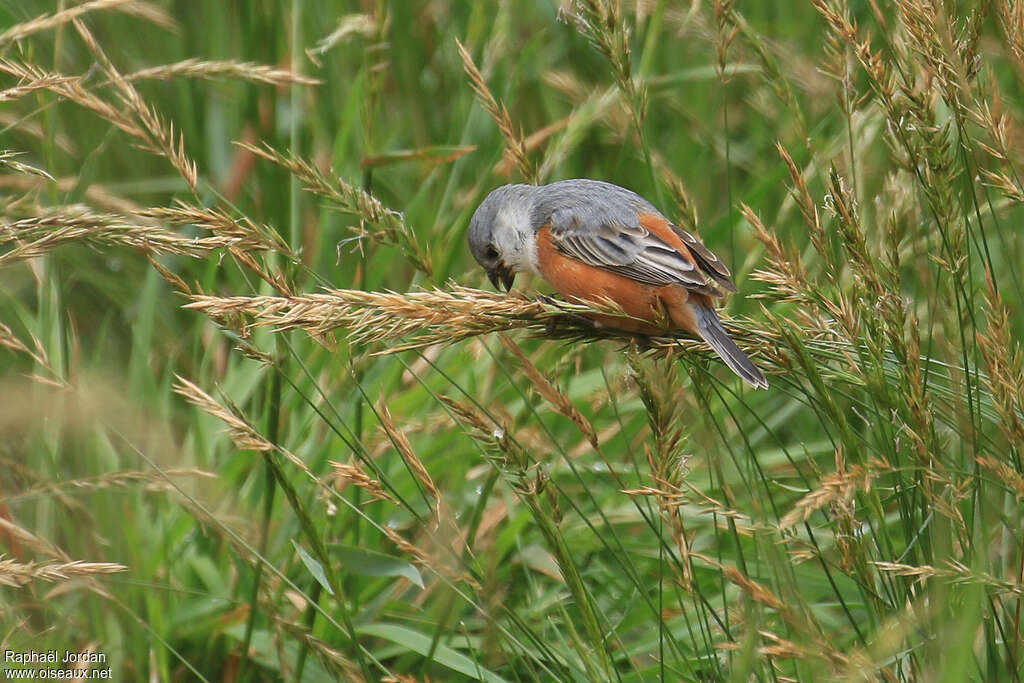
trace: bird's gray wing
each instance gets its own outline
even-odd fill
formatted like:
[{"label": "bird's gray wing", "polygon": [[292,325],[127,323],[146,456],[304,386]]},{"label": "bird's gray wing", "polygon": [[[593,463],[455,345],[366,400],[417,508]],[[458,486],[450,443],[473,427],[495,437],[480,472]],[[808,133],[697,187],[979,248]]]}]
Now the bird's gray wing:
[{"label": "bird's gray wing", "polygon": [[724,265],[693,236],[666,222],[689,249],[693,259],[689,258],[643,225],[641,216],[652,215],[664,221],[659,214],[643,214],[633,211],[612,216],[605,212],[581,211],[575,208],[559,208],[551,213],[548,223],[554,245],[564,254],[588,264],[655,286],[676,284],[697,292],[712,295],[721,295],[721,289],[735,291]]}]

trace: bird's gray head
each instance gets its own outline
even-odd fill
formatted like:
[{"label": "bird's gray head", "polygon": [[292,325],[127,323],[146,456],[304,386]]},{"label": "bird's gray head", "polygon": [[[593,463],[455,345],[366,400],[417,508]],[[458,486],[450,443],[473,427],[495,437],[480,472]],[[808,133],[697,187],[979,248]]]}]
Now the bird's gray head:
[{"label": "bird's gray head", "polygon": [[528,270],[536,270],[536,253],[534,241],[534,227],[531,223],[532,197],[535,187],[527,185],[506,185],[491,192],[479,206],[472,217],[468,233],[468,239],[470,250],[477,262],[485,269],[492,284],[497,288],[501,284],[507,290],[511,288],[516,273]]}]

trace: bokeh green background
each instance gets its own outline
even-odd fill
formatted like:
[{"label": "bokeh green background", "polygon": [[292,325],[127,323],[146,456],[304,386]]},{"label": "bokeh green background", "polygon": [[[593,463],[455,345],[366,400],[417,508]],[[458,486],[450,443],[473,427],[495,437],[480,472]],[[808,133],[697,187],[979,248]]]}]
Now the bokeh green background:
[{"label": "bokeh green background", "polygon": [[[546,2],[46,2],[0,1],[0,54],[11,63],[75,77],[84,89],[137,119],[67,13],[74,10],[120,74],[196,59],[192,68],[134,82],[139,94],[198,167],[195,192],[170,163],[54,87],[8,92],[25,81],[0,68],[0,146],[53,181],[6,162],[0,174],[0,322],[9,327],[0,369],[0,558],[23,567],[74,561],[123,563],[123,572],[0,586],[0,644],[11,650],[103,651],[119,680],[378,680],[825,680],[1016,680],[1020,670],[1021,519],[1020,264],[1022,260],[1018,175],[1024,33],[1019,2],[663,2],[565,3]],[[703,350],[672,360],[637,352],[627,339],[565,342],[511,335],[565,401],[559,406],[494,334],[381,357],[388,344],[323,346],[303,333],[256,329],[242,340],[237,325],[182,308],[188,297],[148,262],[145,248],[118,247],[86,230],[31,260],[12,257],[27,220],[88,210],[124,218],[126,234],[147,224],[139,210],[186,201],[271,227],[296,253],[255,253],[261,268],[281,271],[293,291],[489,287],[464,245],[467,222],[478,202],[497,185],[529,179],[504,155],[509,143],[475,95],[455,42],[461,40],[525,144],[541,182],[588,176],[634,188],[704,240],[732,269],[741,292],[723,306],[773,382],[770,390],[752,393]],[[434,266],[423,273],[359,214],[310,193],[286,169],[250,155],[236,140],[289,152],[400,212]],[[224,249],[201,257],[155,256],[191,292],[227,297],[282,294]],[[235,446],[220,421],[175,394],[176,374],[194,383],[307,466]],[[378,501],[334,475],[330,462],[361,463],[399,502]],[[317,78],[318,85],[252,83],[244,61]],[[437,488],[436,496],[400,455],[402,440],[381,427],[384,407]],[[743,204],[774,234],[790,267],[758,239]],[[161,225],[186,238],[208,234],[200,225]],[[843,35],[828,12],[855,22],[856,33]],[[594,428],[597,450],[565,406]],[[523,292],[548,291],[540,280],[520,279]],[[779,146],[807,184],[797,189]]]}]

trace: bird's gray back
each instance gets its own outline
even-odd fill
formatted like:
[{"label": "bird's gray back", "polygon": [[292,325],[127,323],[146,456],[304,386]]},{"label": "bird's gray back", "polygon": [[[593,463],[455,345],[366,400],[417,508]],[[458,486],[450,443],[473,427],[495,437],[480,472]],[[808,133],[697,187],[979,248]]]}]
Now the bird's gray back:
[{"label": "bird's gray back", "polygon": [[631,190],[607,182],[585,179],[573,179],[553,183],[535,188],[532,212],[532,222],[535,230],[547,224],[554,230],[578,230],[584,232],[598,229],[602,225],[634,226],[638,224],[637,212],[661,214],[652,204]]}]

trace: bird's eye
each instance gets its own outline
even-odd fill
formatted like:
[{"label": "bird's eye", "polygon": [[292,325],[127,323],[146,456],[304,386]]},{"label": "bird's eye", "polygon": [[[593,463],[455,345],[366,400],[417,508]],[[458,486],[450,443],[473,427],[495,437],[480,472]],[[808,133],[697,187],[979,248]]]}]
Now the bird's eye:
[{"label": "bird's eye", "polygon": [[499,255],[495,247],[492,245],[487,247],[485,255],[488,260],[497,260]]}]

